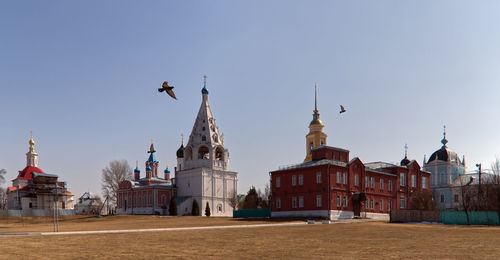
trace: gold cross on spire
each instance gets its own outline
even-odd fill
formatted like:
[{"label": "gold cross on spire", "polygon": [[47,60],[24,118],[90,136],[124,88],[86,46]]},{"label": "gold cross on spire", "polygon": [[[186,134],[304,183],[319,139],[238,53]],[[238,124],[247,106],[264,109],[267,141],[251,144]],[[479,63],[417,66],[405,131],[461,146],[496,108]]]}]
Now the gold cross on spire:
[{"label": "gold cross on spire", "polygon": [[183,139],[184,135],[185,134],[181,133],[181,143],[183,146]]},{"label": "gold cross on spire", "polygon": [[407,151],[408,147],[406,143],[405,142],[405,147],[404,145],[405,151],[405,157],[407,157]]},{"label": "gold cross on spire", "polygon": [[204,87],[206,87],[206,82],[207,76],[205,75],[203,76],[204,80]]}]

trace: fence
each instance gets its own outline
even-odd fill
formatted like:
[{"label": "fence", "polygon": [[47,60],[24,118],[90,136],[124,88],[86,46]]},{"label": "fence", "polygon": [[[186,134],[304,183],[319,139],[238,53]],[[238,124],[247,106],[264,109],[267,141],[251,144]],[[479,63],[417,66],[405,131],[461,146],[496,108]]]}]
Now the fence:
[{"label": "fence", "polygon": [[[499,216],[497,212],[489,211],[470,211],[469,214],[470,225],[499,225],[500,221]],[[440,215],[441,221],[444,224],[467,225],[467,215],[462,211],[442,211]]]},{"label": "fence", "polygon": [[440,222],[440,211],[432,211],[412,210],[392,210],[390,214],[390,222]]},{"label": "fence", "polygon": [[[47,216],[53,216],[54,214],[54,210],[46,209],[48,210],[27,209],[23,210],[0,210],[0,216],[5,217],[10,216],[19,217],[23,216],[24,217]],[[74,210],[70,209],[59,209],[58,211],[58,215],[62,216],[63,215],[74,215]]]},{"label": "fence", "polygon": [[262,217],[266,217],[266,218],[271,216],[271,212],[270,209],[246,209],[242,210],[233,210],[233,218],[250,218],[255,217],[253,218]]}]

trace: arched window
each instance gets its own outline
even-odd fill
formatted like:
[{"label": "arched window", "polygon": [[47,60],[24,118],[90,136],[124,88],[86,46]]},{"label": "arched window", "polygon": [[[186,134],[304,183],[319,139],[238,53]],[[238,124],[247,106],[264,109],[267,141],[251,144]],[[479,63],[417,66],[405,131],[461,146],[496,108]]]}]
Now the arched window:
[{"label": "arched window", "polygon": [[215,156],[216,160],[224,160],[224,150],[223,148],[219,146],[219,147],[216,148]]},{"label": "arched window", "polygon": [[206,141],[206,136],[204,135],[203,134],[201,140],[204,141]]},{"label": "arched window", "polygon": [[204,146],[200,146],[198,149],[198,159],[204,159],[208,160],[209,158],[209,151],[208,147]]}]

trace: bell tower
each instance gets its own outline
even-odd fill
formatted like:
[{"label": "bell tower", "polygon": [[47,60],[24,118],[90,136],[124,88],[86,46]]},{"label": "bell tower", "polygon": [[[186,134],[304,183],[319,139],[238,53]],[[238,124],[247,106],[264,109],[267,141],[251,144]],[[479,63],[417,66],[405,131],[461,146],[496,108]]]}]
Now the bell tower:
[{"label": "bell tower", "polygon": [[315,83],[315,106],[313,112],[313,119],[310,123],[309,128],[309,132],[306,136],[306,157],[304,162],[311,161],[312,157],[311,150],[314,148],[327,144],[327,135],[323,131],[324,126],[320,118],[319,112],[317,106],[317,87]]},{"label": "bell tower", "polygon": [[27,166],[36,167],[38,167],[38,155],[35,151],[34,146],[35,143],[33,139],[32,133],[30,130],[29,150],[26,155],[27,159]]}]

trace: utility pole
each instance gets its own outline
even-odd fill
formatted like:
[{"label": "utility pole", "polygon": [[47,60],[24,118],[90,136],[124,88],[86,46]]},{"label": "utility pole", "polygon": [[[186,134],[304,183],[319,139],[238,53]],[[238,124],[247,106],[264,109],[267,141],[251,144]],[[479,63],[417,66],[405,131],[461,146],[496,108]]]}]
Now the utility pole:
[{"label": "utility pole", "polygon": [[481,192],[481,173],[482,175],[481,170],[481,163],[477,164],[476,163],[476,167],[478,167],[479,179],[479,184],[478,189],[480,195]]}]

